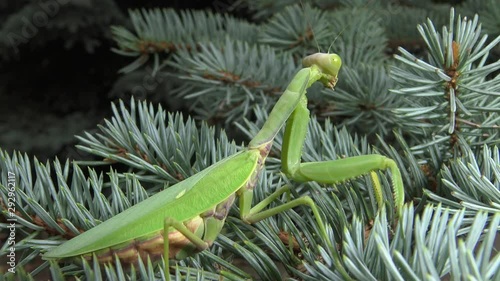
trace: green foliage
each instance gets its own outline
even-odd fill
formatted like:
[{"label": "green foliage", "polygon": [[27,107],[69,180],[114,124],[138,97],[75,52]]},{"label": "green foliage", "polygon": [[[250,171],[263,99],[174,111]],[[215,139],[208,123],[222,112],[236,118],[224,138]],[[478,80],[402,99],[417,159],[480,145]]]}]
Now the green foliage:
[{"label": "green foliage", "polygon": [[[296,208],[252,225],[241,222],[237,205],[232,207],[225,229],[209,250],[178,262],[175,273],[177,279],[202,280],[283,280],[345,280],[339,271],[338,264],[356,280],[438,280],[447,276],[452,280],[499,280],[500,255],[493,250],[495,234],[500,230],[500,153],[498,146],[499,76],[500,61],[495,61],[490,54],[498,50],[497,8],[489,1],[467,1],[457,10],[480,13],[479,17],[462,18],[446,5],[437,5],[427,1],[403,1],[405,6],[392,6],[390,1],[279,1],[241,1],[236,7],[246,6],[258,24],[206,11],[143,10],[130,12],[131,27],[113,27],[112,32],[117,43],[116,54],[132,57],[132,62],[121,71],[129,74],[149,72],[154,75],[173,80],[173,96],[182,98],[194,118],[168,113],[161,107],[132,99],[128,105],[121,101],[112,106],[113,116],[101,125],[98,131],[78,136],[80,149],[102,160],[73,163],[56,160],[44,163],[21,153],[0,152],[0,201],[4,218],[0,223],[1,230],[8,229],[8,198],[15,197],[17,275],[5,274],[6,279],[36,280],[43,274],[50,274],[53,280],[64,280],[69,276],[86,280],[163,280],[165,272],[156,262],[139,260],[133,268],[125,268],[117,261],[101,267],[94,261],[64,261],[59,264],[42,262],[39,254],[241,149],[223,131],[194,120],[201,119],[239,131],[248,137],[254,136],[282,91],[298,68],[302,55],[319,50],[339,53],[344,60],[335,91],[311,89],[309,106],[313,114],[302,155],[303,161],[323,161],[373,153],[385,154],[395,160],[402,172],[407,204],[396,222],[388,176],[379,173],[388,207],[378,212],[370,178],[362,177],[332,186],[290,183],[280,172],[281,132],[277,137],[254,195],[257,203],[286,182],[295,187],[289,199],[285,195],[271,206],[305,195],[311,196],[324,218],[329,238],[337,244],[342,261],[334,261],[335,256],[318,236],[318,226],[308,208]],[[8,172],[15,173],[16,190],[10,195]],[[402,45],[394,59],[387,55],[395,45]],[[10,251],[5,242],[0,249],[0,256],[6,256]],[[485,29],[494,37],[484,37]],[[483,12],[486,20],[482,29]]]}]

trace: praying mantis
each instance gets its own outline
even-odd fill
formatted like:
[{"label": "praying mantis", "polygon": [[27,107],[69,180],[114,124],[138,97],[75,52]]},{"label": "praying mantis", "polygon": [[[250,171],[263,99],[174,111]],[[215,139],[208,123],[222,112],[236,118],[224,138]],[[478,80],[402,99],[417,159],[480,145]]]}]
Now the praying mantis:
[{"label": "praying mantis", "polygon": [[[290,185],[284,185],[262,201],[252,207],[253,191],[277,133],[285,126],[282,154],[282,169],[288,178],[300,182],[314,181],[319,183],[332,184],[350,179],[365,174],[372,173],[372,181],[378,182],[375,170],[390,170],[396,209],[400,210],[404,202],[404,189],[400,171],[393,160],[381,155],[365,155],[330,161],[301,163],[301,155],[309,120],[306,91],[312,84],[318,81],[327,87],[334,88],[341,65],[341,58],[335,54],[316,53],[303,59],[303,68],[295,76],[274,106],[262,128],[249,143],[247,148],[160,192],[87,231],[45,253],[42,258],[49,260],[62,259],[82,256],[91,257],[94,253],[101,262],[113,261],[116,255],[122,262],[133,263],[139,258],[164,256],[167,280],[171,280],[168,271],[170,259],[181,259],[209,248],[220,233],[230,208],[239,196],[240,218],[247,223],[254,223],[300,205],[309,206],[319,226],[320,236],[324,238],[333,253],[337,253],[334,243],[328,239],[327,232],[317,207],[312,199],[306,196],[294,199],[275,207],[265,209],[271,203],[285,193],[290,191]],[[379,207],[383,207],[384,201],[379,185],[375,184],[376,197]],[[341,256],[337,256],[337,263]]]}]

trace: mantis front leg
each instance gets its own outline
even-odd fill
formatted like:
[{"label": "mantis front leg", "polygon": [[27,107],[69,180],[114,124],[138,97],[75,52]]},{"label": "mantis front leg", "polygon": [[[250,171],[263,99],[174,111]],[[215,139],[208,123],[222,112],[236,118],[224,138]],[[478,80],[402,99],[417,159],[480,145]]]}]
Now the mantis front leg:
[{"label": "mantis front leg", "polygon": [[304,144],[307,131],[307,126],[310,118],[307,106],[307,100],[304,96],[295,109],[288,120],[286,126],[282,149],[282,168],[284,173],[290,178],[301,182],[314,181],[327,184],[333,184],[358,177],[364,174],[370,173],[374,182],[376,200],[380,209],[384,204],[384,200],[378,179],[374,171],[390,169],[392,176],[392,181],[395,205],[398,213],[404,204],[404,188],[401,174],[394,160],[381,155],[365,155],[330,161],[301,163],[301,159],[302,149]]}]

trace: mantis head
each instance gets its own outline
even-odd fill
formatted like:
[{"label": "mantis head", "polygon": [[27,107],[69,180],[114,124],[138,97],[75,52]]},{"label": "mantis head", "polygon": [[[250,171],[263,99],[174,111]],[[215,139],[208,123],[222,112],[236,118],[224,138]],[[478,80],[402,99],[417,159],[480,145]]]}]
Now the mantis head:
[{"label": "mantis head", "polygon": [[315,66],[319,68],[323,77],[319,80],[327,87],[334,88],[337,81],[337,76],[342,64],[340,56],[336,54],[316,53],[303,58],[303,66],[308,67]]}]

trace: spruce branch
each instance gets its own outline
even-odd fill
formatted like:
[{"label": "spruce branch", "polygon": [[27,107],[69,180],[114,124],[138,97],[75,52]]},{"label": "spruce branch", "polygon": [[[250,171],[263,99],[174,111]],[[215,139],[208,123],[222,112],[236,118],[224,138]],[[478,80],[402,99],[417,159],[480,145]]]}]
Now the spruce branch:
[{"label": "spruce branch", "polygon": [[342,57],[343,64],[354,67],[360,63],[375,64],[383,62],[386,58],[384,52],[387,38],[380,24],[381,20],[377,14],[365,7],[344,8],[326,12],[306,4],[302,5],[298,4],[288,7],[277,13],[264,25],[264,31],[259,39],[260,43],[269,45],[280,50],[290,51],[300,57],[320,51],[325,52],[335,52]]},{"label": "spruce branch", "polygon": [[447,198],[436,194],[430,191],[427,191],[428,196],[433,200],[452,207],[456,207],[460,205],[467,208],[470,212],[475,213],[480,211],[494,214],[500,212],[500,154],[497,146],[489,147],[485,145],[479,149],[473,150],[462,140],[460,146],[463,154],[452,159],[448,166],[443,166],[441,172],[443,184],[443,188],[451,195]]},{"label": "spruce branch", "polygon": [[247,9],[251,11],[253,19],[258,21],[267,19],[273,15],[282,11],[290,6],[297,5],[308,6],[306,5],[317,7],[323,10],[328,10],[334,8],[349,8],[372,7],[370,8],[385,6],[391,4],[391,0],[370,1],[372,0],[354,0],[356,1],[348,0],[274,0],[276,1],[268,0],[239,0],[233,5],[233,9]]},{"label": "spruce branch", "polygon": [[[247,9],[252,12],[252,18],[257,21],[263,20],[278,12],[283,10],[287,6],[295,4],[299,4],[299,0],[260,0],[254,1],[242,0],[238,0],[233,4],[232,9]],[[307,0],[303,2],[308,2]]]},{"label": "spruce branch", "polygon": [[[481,27],[476,16],[471,20],[456,18],[453,8],[450,13],[450,22],[448,27],[444,27],[441,35],[436,30],[429,19],[426,24],[419,26],[419,30],[429,49],[429,55],[426,61],[417,58],[405,50],[400,48],[401,55],[395,57],[404,64],[406,68],[395,66],[392,71],[392,76],[400,86],[392,92],[406,96],[409,107],[402,108],[395,111],[407,122],[401,124],[412,133],[432,135],[434,140],[441,143],[444,147],[453,147],[457,144],[458,136],[462,137],[473,146],[498,142],[498,114],[500,106],[497,90],[499,75],[488,81],[487,76],[492,74],[500,68],[500,61],[487,64],[488,53],[500,40],[500,36],[485,46],[486,36],[481,36]],[[427,144],[436,143],[428,139]]]},{"label": "spruce branch", "polygon": [[[44,164],[34,159],[32,164],[27,156],[16,152],[11,156],[1,150],[0,170],[2,174],[2,181],[0,185],[0,204],[3,216],[9,216],[16,220],[16,255],[19,268],[32,264],[40,264],[40,267],[30,273],[37,275],[48,263],[40,263],[39,258],[40,253],[60,243],[62,238],[69,239],[79,234],[82,230],[91,228],[100,222],[122,211],[138,200],[147,199],[147,194],[134,178],[125,177],[125,181],[119,180],[117,174],[112,171],[109,175],[110,181],[105,183],[102,174],[98,175],[93,169],[89,169],[89,175],[85,176],[80,167],[76,164],[70,165],[68,160],[63,165],[56,159],[52,165],[48,162]],[[7,171],[15,175],[15,191],[10,190],[6,176]],[[9,247],[6,240],[0,251],[2,256],[8,253]],[[7,209],[7,202],[12,202],[15,198],[15,209]],[[110,193],[110,200],[100,192]],[[8,224],[1,224],[3,229]],[[129,192],[124,193],[122,187]],[[47,234],[52,237],[46,239]]]},{"label": "spruce branch", "polygon": [[321,45],[320,50],[324,52],[333,52],[340,55],[344,66],[349,66],[354,68],[361,64],[375,65],[384,63],[387,59],[387,55],[385,54],[387,42],[387,34],[383,27],[383,19],[380,15],[376,13],[377,7],[363,5],[355,7],[338,9],[328,13],[331,31],[329,40],[326,41],[327,45]]},{"label": "spruce branch", "polygon": [[[19,183],[14,193],[16,197],[16,211],[14,216],[20,224],[16,226],[16,255],[19,259],[17,264],[20,269],[29,264],[38,264],[39,254],[89,228],[147,198],[149,193],[154,193],[153,188],[146,191],[139,181],[149,183],[147,175],[142,177],[127,173],[117,173],[114,169],[110,171],[108,180],[91,168],[87,177],[76,163],[71,166],[68,161],[63,165],[56,160],[53,165],[40,163],[35,158],[33,166],[27,156],[15,153],[12,157],[2,151],[0,166],[2,177],[0,199],[3,217],[10,213],[5,207],[9,194],[6,175],[8,170],[16,175],[15,183]],[[202,169],[226,157],[226,153],[235,153],[235,146],[228,143],[223,137],[219,140],[215,139],[213,128],[203,127],[199,132],[192,120],[185,121],[179,116],[174,117],[170,115],[171,136],[181,144],[176,149],[182,156],[197,159],[193,166]],[[121,104],[120,112],[115,108],[116,115],[114,120],[116,127],[103,128],[103,133],[110,132],[113,137],[120,137],[124,144],[131,144],[124,141],[134,139],[120,134],[120,130],[127,132],[136,128],[143,129],[149,125],[149,132],[155,132],[153,119],[165,126],[165,113],[159,107],[157,115],[153,107],[144,102],[137,107],[132,99],[131,113]],[[80,265],[76,263],[60,268],[54,264],[51,268],[53,279],[63,280],[66,275],[85,276],[89,279],[119,276],[130,276],[131,280],[142,277],[146,280],[152,279],[159,272],[156,266],[154,270],[148,266],[148,272],[140,271],[140,275],[124,273],[130,270],[117,265],[108,265],[104,271],[93,261],[87,265]],[[189,259],[179,263],[181,271],[184,275],[188,273],[212,279],[217,280],[221,276],[212,274],[201,274],[201,264],[206,270],[216,272],[214,265],[221,264],[232,276],[245,276],[244,272],[220,258],[218,254],[211,254],[207,251],[193,259]],[[103,143],[110,143],[104,134],[98,137],[106,141],[93,143],[96,151],[109,152]],[[36,276],[49,264],[45,262],[36,269],[29,272],[29,276]],[[0,255],[4,255],[9,251],[6,241],[2,246]],[[189,155],[183,154],[185,150],[194,151]],[[95,136],[88,134],[89,139],[98,140]],[[161,187],[166,186],[166,181],[162,178]],[[211,251],[216,252],[220,249],[212,246]],[[168,130],[163,127],[163,137]],[[8,225],[1,223],[2,229]],[[203,139],[201,146],[199,138]],[[182,167],[182,162],[176,168]],[[193,169],[188,161],[189,168]]]},{"label": "spruce branch", "polygon": [[[347,8],[332,12],[325,13],[307,4],[301,5],[297,4],[287,8],[275,16],[267,23],[261,26],[264,30],[258,38],[259,45],[235,41],[236,36],[228,36],[223,41],[220,37],[206,38],[210,43],[201,40],[205,35],[192,34],[198,38],[197,48],[190,47],[191,39],[178,36],[178,42],[185,42],[182,48],[176,48],[175,54],[162,63],[158,52],[153,50],[153,74],[170,66],[169,74],[181,79],[180,84],[174,91],[178,96],[187,98],[193,101],[190,107],[202,119],[217,120],[223,118],[228,126],[232,121],[241,121],[241,117],[248,117],[249,108],[256,104],[267,107],[276,100],[274,94],[283,90],[288,80],[297,69],[296,63],[291,62],[292,57],[296,61],[306,53],[314,52],[320,49],[326,51],[331,49],[341,55],[345,64],[355,66],[362,63],[377,64],[385,61],[384,47],[386,38],[378,16],[366,8]],[[126,42],[125,38],[131,38],[129,43],[121,46],[121,50],[133,48],[141,37],[151,37],[154,42],[165,42],[167,34],[155,25],[168,25],[166,15],[160,14],[160,10],[145,10],[141,13],[135,12],[131,13],[132,21],[136,23],[135,34],[122,27],[119,32],[124,40],[117,40],[120,46],[120,41]],[[131,71],[147,62],[151,55],[135,50],[133,54],[129,52],[121,54],[138,56],[137,60],[127,67],[126,71]],[[185,23],[180,22],[181,28],[189,29],[189,20]],[[171,11],[173,18],[180,16]],[[317,99],[319,105],[325,100]],[[289,55],[289,51],[294,52],[293,56]]]},{"label": "spruce branch", "polygon": [[278,49],[290,51],[295,53],[302,57],[307,54],[317,52],[319,42],[321,42],[321,46],[325,46],[332,36],[331,24],[326,14],[322,11],[307,4],[302,5],[296,4],[297,5],[287,6],[281,11],[275,14],[263,27],[264,31],[259,38],[259,43],[266,44]]},{"label": "spruce branch", "polygon": [[223,40],[227,36],[239,40],[255,41],[256,30],[254,25],[227,15],[223,15],[207,11],[184,11],[178,12],[172,9],[158,9],[146,10],[129,10],[130,19],[133,27],[133,32],[123,26],[112,26],[113,37],[119,47],[113,51],[125,56],[138,57],[135,61],[120,70],[127,73],[135,70],[143,65],[153,56],[155,73],[161,66],[159,60],[163,59],[162,54],[174,53],[181,49],[194,50],[198,48],[199,43]]},{"label": "spruce branch", "polygon": [[[416,28],[417,24],[426,20],[426,18],[430,18],[436,26],[446,25],[450,7],[448,5],[438,6],[431,1],[413,1],[411,4],[407,2],[407,5],[388,5],[375,12],[380,15],[385,15],[381,23],[385,29],[386,33],[389,38],[389,47],[394,50],[400,46],[406,47],[412,50],[421,50],[425,44]],[[421,4],[424,2],[428,2],[425,4]]]},{"label": "spruce branch", "polygon": [[176,91],[177,95],[186,99],[193,100],[190,108],[204,119],[223,119],[227,124],[249,116],[249,110],[254,104],[258,104],[269,110],[298,69],[290,53],[280,53],[268,46],[253,46],[243,42],[226,39],[222,45],[214,44],[200,44],[200,51],[195,53],[186,50],[178,52],[173,58],[169,65],[177,69],[177,77],[185,82]]},{"label": "spruce branch", "polygon": [[145,102],[137,102],[132,98],[128,109],[123,101],[119,101],[119,107],[112,105],[113,113],[111,120],[106,120],[104,126],[99,126],[101,133],[92,135],[88,133],[77,138],[82,142],[77,147],[89,153],[102,157],[103,161],[93,162],[82,162],[82,164],[106,164],[117,162],[125,164],[145,182],[150,182],[158,188],[163,188],[164,182],[176,183],[194,174],[226,157],[235,153],[236,147],[234,143],[230,143],[223,132],[216,141],[214,129],[209,127],[204,122],[199,129],[194,120],[189,118],[184,122],[182,114],[169,114],[160,106],[155,110],[152,104]]},{"label": "spruce branch", "polygon": [[[373,227],[367,231],[363,222],[355,217],[352,224],[344,230],[345,241],[342,245],[344,254],[344,262],[346,266],[356,280],[427,280],[439,280],[449,273],[451,280],[463,280],[462,277],[471,275],[478,280],[495,280],[498,276],[499,254],[491,257],[495,235],[500,227],[500,217],[497,213],[488,226],[486,213],[478,213],[473,219],[469,234],[464,234],[463,224],[467,224],[463,210],[454,214],[441,206],[427,205],[421,214],[415,214],[411,205],[407,205],[402,214],[401,221],[392,237],[388,232],[385,210],[375,219]],[[319,264],[311,264],[309,268],[314,268],[321,280],[343,280],[338,278],[328,279],[324,277],[336,276],[334,268],[327,268]]]},{"label": "spruce branch", "polygon": [[329,97],[328,102],[331,104],[328,111],[323,114],[327,116],[334,116],[340,119],[336,123],[341,125],[345,125],[354,131],[368,135],[377,134],[383,137],[390,133],[392,129],[398,125],[399,118],[393,111],[401,107],[402,103],[399,98],[389,91],[395,85],[389,77],[387,70],[382,66],[377,66],[362,64],[356,68],[352,68],[347,66],[342,68],[342,78],[338,83],[335,90],[323,90],[324,94]]}]

